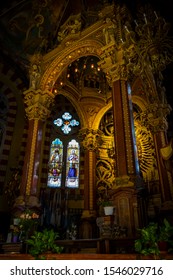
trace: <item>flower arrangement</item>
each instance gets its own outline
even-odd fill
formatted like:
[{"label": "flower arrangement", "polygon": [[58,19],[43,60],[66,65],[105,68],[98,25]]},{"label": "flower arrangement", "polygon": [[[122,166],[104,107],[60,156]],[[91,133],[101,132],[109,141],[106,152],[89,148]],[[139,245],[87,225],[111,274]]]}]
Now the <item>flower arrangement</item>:
[{"label": "flower arrangement", "polygon": [[11,229],[13,234],[13,236],[18,233],[19,239],[21,241],[25,241],[37,228],[37,227],[39,220],[39,215],[32,210],[28,209],[25,209],[18,217],[18,218],[13,219],[15,220],[13,226],[12,224],[13,229]]},{"label": "flower arrangement", "polygon": [[31,210],[30,209],[26,209],[19,217],[20,221],[19,222],[19,226],[21,230],[22,231],[27,232],[33,230],[38,223],[39,215]]}]

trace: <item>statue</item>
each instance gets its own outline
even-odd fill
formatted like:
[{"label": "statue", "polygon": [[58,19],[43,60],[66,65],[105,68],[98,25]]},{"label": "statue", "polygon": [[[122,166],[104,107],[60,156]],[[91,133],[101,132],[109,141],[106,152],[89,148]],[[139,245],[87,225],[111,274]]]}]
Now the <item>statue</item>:
[{"label": "statue", "polygon": [[115,22],[113,22],[110,18],[106,18],[106,23],[110,23],[112,24],[107,27],[103,29],[103,33],[105,37],[105,39],[106,45],[111,43],[115,43]]},{"label": "statue", "polygon": [[30,87],[34,89],[37,89],[40,79],[41,75],[41,71],[40,66],[36,64],[32,64],[30,70]]}]

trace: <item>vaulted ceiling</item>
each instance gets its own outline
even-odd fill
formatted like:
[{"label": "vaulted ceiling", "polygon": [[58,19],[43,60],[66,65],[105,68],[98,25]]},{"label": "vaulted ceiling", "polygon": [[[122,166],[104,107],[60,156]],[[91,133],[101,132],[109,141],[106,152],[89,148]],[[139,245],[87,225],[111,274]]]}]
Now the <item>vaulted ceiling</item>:
[{"label": "vaulted ceiling", "polygon": [[[173,0],[136,0],[132,1],[126,0],[60,0],[7,0],[0,4],[1,7],[0,11],[0,56],[7,61],[6,62],[14,65],[19,69],[27,80],[27,66],[29,63],[30,56],[40,49],[44,52],[48,52],[58,44],[57,37],[61,25],[67,20],[70,15],[76,15],[82,12],[83,18],[83,28],[88,25],[87,17],[89,13],[93,21],[97,21],[100,5],[113,2],[127,5],[135,19],[135,13],[140,4],[151,4],[155,10],[165,17],[166,21],[173,23],[172,11],[173,11]],[[168,102],[173,105],[173,99],[172,95],[173,89],[173,67],[172,63],[164,73],[165,77],[165,85],[167,90]]]}]

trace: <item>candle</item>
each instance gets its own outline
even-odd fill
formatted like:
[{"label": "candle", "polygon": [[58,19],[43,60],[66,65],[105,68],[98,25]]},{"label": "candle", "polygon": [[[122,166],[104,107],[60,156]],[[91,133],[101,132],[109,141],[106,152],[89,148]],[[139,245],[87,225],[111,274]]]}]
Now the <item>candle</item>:
[{"label": "candle", "polygon": [[144,16],[145,23],[147,24],[147,19],[145,14],[143,14]]},{"label": "candle", "polygon": [[136,20],[134,20],[134,21],[136,25],[137,27],[138,25],[138,24]]},{"label": "candle", "polygon": [[156,11],[154,11],[154,13],[156,17],[157,20],[158,18]]},{"label": "candle", "polygon": [[129,33],[129,31],[127,27],[128,26],[124,26],[127,32]]}]

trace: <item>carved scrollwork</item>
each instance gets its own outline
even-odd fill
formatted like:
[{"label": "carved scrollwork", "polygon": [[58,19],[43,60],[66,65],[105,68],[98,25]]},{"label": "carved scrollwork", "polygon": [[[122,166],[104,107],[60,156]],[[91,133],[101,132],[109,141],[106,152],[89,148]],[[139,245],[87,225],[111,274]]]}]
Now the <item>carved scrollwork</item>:
[{"label": "carved scrollwork", "polygon": [[170,113],[171,109],[170,105],[166,104],[153,103],[148,106],[146,111],[144,111],[141,115],[141,121],[143,124],[144,125],[154,133],[156,133],[160,131],[164,131],[167,130],[168,126],[168,124],[166,118],[169,113]]},{"label": "carved scrollwork", "polygon": [[62,25],[59,32],[58,33],[58,38],[57,38],[59,42],[63,41],[67,36],[71,35],[76,34],[81,31],[82,22],[81,18],[81,14],[77,14],[79,15],[74,15],[70,16],[68,20]]},{"label": "carved scrollwork", "polygon": [[137,147],[138,151],[138,157],[139,161],[140,169],[144,177],[144,179],[151,170],[154,175],[154,167],[156,167],[155,151],[154,146],[153,138],[151,132],[144,126],[139,123],[141,122],[135,121],[136,140]]},{"label": "carved scrollwork", "polygon": [[97,183],[96,181],[97,188],[102,187],[109,189],[111,189],[115,180],[114,167],[113,169],[112,163],[107,160],[106,160],[101,159],[97,161],[96,168],[96,177]]}]

